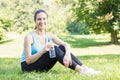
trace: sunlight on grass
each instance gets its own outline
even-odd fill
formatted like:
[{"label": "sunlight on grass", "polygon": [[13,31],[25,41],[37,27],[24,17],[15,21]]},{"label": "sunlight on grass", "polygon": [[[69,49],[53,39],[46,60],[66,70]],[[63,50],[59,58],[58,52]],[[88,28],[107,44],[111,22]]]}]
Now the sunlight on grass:
[{"label": "sunlight on grass", "polygon": [[[60,36],[61,40],[62,39],[70,44],[72,44],[70,45],[74,48],[83,48],[91,46],[96,46],[105,45],[109,43],[110,37],[108,34],[104,35],[106,34],[102,35],[74,35]],[[67,37],[67,38],[66,39],[66,37]]]},{"label": "sunlight on grass", "polygon": [[[24,37],[23,35],[15,36],[12,37],[9,35],[12,39],[11,41],[4,42],[0,44],[0,80],[119,80],[120,78],[120,64],[117,63],[120,63],[120,46],[118,45],[109,45],[109,35],[107,34],[103,34],[105,35],[70,35],[60,36],[60,38],[67,42],[72,46],[72,50],[75,55],[76,55],[78,59],[88,66],[98,70],[100,70],[102,71],[102,75],[89,76],[87,75],[81,75],[72,70],[68,69],[67,69],[59,63],[56,64],[53,68],[53,69],[48,72],[41,72],[35,73],[37,72],[28,73],[24,73],[24,75],[21,71],[20,62],[20,57],[23,46],[23,41]],[[13,33],[12,33],[12,34],[16,35]]]},{"label": "sunlight on grass", "polygon": [[[120,49],[119,51],[120,46],[118,45],[109,45],[109,40],[110,36],[109,34],[95,35],[96,34],[92,35],[66,35],[65,33],[63,37],[63,34],[58,36],[60,37],[60,38],[71,45],[72,49],[72,53],[74,53],[76,55],[83,55],[98,54],[120,54]],[[14,32],[10,33],[9,33],[8,37],[13,40],[2,44],[0,44],[0,57],[20,57],[23,47],[23,42],[25,34],[25,33],[21,35],[18,35],[17,33],[16,37]]]},{"label": "sunlight on grass", "polygon": [[81,56],[77,56],[78,59],[82,61],[82,62],[88,66],[98,70],[101,70],[102,72],[102,74],[100,75],[95,75],[91,76],[85,75],[80,75],[80,74],[75,72],[75,71],[68,69],[67,69],[59,63],[56,64],[50,71],[46,72],[40,72],[36,73],[36,72],[27,73],[27,72],[23,74],[21,71],[20,62],[19,63],[19,58],[0,58],[0,64],[3,64],[1,65],[0,66],[0,80],[119,80],[120,78],[120,68],[119,70],[120,64],[117,63],[120,63],[120,55],[110,54],[107,55],[91,55]]}]

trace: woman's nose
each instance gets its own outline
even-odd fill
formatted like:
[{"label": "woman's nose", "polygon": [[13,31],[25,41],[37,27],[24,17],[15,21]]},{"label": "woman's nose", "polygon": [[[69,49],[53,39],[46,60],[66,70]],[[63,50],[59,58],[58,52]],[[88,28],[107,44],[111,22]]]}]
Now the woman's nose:
[{"label": "woman's nose", "polygon": [[42,22],[43,22],[43,20],[39,21]]},{"label": "woman's nose", "polygon": [[41,22],[45,22],[45,20],[41,19]]}]

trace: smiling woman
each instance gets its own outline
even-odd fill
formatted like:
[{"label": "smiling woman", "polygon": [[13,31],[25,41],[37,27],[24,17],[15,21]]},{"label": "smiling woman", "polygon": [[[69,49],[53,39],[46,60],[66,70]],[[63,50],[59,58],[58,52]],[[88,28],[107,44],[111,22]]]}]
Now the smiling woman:
[{"label": "smiling woman", "polygon": [[[40,71],[49,71],[56,63],[58,61],[63,65],[66,67],[76,71],[82,74],[99,74],[100,72],[101,71],[96,71],[93,69],[89,68],[81,63],[71,52],[70,45],[60,39],[55,35],[51,33],[47,32],[46,32],[48,16],[46,12],[43,10],[41,9],[36,11],[34,16],[35,26],[35,30],[34,30],[26,35],[24,39],[24,49],[21,56],[21,63],[22,71],[35,71],[33,70]],[[54,57],[50,57],[50,53],[54,56]],[[53,44],[57,44],[58,46],[53,45]],[[53,54],[54,52],[54,55]]]},{"label": "smiling woman", "polygon": [[[48,15],[44,10],[39,10],[35,13],[34,18],[34,20],[36,24],[35,30],[37,28],[37,24],[39,26],[40,24],[43,28],[44,27],[47,25],[47,21]],[[39,13],[39,14],[38,15],[38,13]]]}]

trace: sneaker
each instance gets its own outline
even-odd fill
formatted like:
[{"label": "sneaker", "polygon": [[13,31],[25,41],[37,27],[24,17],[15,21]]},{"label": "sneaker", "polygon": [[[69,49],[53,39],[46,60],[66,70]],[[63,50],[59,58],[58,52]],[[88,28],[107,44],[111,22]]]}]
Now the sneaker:
[{"label": "sneaker", "polygon": [[96,75],[101,74],[101,71],[97,71],[91,68],[86,67],[82,70],[81,70],[80,74],[84,74],[91,75]]}]

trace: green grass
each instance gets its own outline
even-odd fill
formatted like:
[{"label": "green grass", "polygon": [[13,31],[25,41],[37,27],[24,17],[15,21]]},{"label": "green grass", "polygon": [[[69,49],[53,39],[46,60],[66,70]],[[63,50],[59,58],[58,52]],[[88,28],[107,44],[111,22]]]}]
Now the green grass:
[{"label": "green grass", "polygon": [[101,35],[72,35],[60,36],[61,39],[70,44],[72,44],[70,45],[74,48],[84,48],[94,46],[108,45],[109,45],[110,41],[110,35],[108,34],[105,34]]},{"label": "green grass", "polygon": [[108,55],[91,55],[81,56],[77,56],[78,59],[82,61],[82,62],[95,69],[103,71],[101,75],[95,75],[91,76],[85,75],[81,75],[72,70],[64,68],[64,66],[63,66],[59,63],[58,63],[48,72],[41,72],[35,73],[37,72],[28,73],[24,73],[24,75],[21,71],[20,62],[19,63],[19,58],[0,58],[0,80],[120,80],[120,63],[119,65],[120,61],[120,55],[110,54],[106,54]]},{"label": "green grass", "polygon": [[[28,73],[24,73],[24,75],[21,71],[20,58],[17,56],[21,53],[22,48],[23,44],[22,45],[23,39],[21,38],[17,38],[19,39],[11,39],[5,40],[0,42],[0,56],[8,56],[8,58],[4,57],[0,57],[0,80],[120,80],[120,54],[115,54],[107,53],[92,55],[91,53],[88,55],[81,55],[77,56],[78,59],[84,63],[84,64],[97,70],[101,70],[102,71],[102,75],[95,75],[91,76],[85,75],[81,75],[72,70],[68,69],[67,69],[59,63],[58,63],[48,72],[41,72],[35,73],[37,72]],[[109,42],[110,38],[108,34],[104,35],[68,35],[60,36],[60,38],[69,43],[74,49],[77,48],[77,49],[84,48],[87,50],[88,47],[94,47],[98,46],[107,45],[109,46]],[[9,58],[13,56],[11,55],[16,56],[18,57],[13,58]],[[115,52],[118,53],[120,52]],[[18,55],[16,55],[17,53]]]}]

